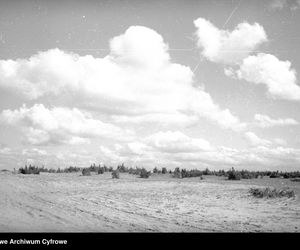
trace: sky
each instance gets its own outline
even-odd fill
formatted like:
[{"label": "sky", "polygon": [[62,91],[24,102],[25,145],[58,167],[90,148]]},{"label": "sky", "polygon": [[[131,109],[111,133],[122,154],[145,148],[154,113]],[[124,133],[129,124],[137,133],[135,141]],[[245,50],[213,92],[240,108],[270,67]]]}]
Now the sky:
[{"label": "sky", "polygon": [[131,167],[140,166],[150,169],[157,167],[197,169],[225,169],[276,170],[289,171],[300,170],[300,89],[298,75],[300,68],[299,48],[300,34],[300,0],[277,0],[255,1],[240,0],[180,1],[175,0],[155,1],[84,1],[0,0],[0,169],[11,169],[31,164],[52,168],[74,166],[87,167],[93,163],[114,166],[121,163]]}]

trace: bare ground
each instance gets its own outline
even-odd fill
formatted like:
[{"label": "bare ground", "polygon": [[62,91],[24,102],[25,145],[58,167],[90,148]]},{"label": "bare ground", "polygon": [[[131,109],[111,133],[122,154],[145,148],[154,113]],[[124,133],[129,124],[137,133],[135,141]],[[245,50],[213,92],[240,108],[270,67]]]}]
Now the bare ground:
[{"label": "bare ground", "polygon": [[[24,175],[8,173],[0,173],[0,232],[240,232],[296,232],[300,232],[300,202],[298,198],[300,191],[300,183],[293,183],[289,180],[255,180],[229,181],[215,177],[206,177],[205,181],[198,178],[180,179],[174,179],[167,176],[153,176],[148,179],[143,179],[127,174],[121,174],[121,179],[111,179],[110,172],[103,175],[82,176],[78,173],[66,174],[58,174]],[[258,186],[291,186],[296,192],[296,198],[259,199],[252,197],[249,193],[249,188]]]}]

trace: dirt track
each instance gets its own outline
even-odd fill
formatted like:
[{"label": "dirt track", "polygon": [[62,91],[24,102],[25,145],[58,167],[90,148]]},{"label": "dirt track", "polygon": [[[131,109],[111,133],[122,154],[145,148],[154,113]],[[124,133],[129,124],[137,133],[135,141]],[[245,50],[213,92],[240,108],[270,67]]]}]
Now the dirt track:
[{"label": "dirt track", "polygon": [[231,232],[241,231],[262,232],[277,231],[290,232],[295,231],[300,232],[300,203],[298,197],[291,199],[259,199],[251,197],[248,192],[249,188],[257,186],[252,183],[244,181],[238,182],[215,179],[208,179],[201,181],[197,178],[179,180],[166,177],[155,176],[145,180],[126,174],[121,174],[121,180],[111,179],[110,173],[85,177],[78,174],[64,174],[16,175],[9,173],[0,173],[0,231],[5,232],[110,232],[147,232],[151,231],[178,232]]}]

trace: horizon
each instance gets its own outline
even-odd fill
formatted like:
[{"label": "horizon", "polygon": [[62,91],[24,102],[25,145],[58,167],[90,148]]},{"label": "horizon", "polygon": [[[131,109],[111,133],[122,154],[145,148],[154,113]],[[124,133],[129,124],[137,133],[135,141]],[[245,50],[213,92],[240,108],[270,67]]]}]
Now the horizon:
[{"label": "horizon", "polygon": [[289,0],[247,1],[243,0],[209,1],[118,1],[59,1],[26,0],[22,1],[0,1],[0,169],[11,170],[30,165],[58,168],[72,166],[87,167],[96,162],[115,167],[120,163],[134,167],[176,169],[196,169],[225,170],[230,169],[256,171],[300,171],[300,88],[297,76],[300,68],[299,48],[300,30],[296,28],[300,20],[300,0]]}]

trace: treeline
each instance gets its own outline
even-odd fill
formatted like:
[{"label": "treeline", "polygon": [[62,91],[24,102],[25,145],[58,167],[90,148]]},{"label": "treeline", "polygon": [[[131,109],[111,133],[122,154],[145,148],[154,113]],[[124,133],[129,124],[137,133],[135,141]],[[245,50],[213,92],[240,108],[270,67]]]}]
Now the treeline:
[{"label": "treeline", "polygon": [[131,168],[125,167],[124,163],[123,162],[120,166],[119,164],[115,170],[112,166],[108,167],[105,165],[101,166],[99,163],[98,167],[96,164],[92,164],[90,167],[86,168],[82,168],[70,166],[70,167],[62,169],[60,168],[57,169],[49,168],[34,166],[31,165],[19,168],[18,172],[21,174],[40,174],[41,172],[48,173],[63,173],[82,172],[82,175],[86,176],[90,176],[92,171],[93,172],[99,174],[103,174],[106,172],[111,172],[113,178],[119,178],[119,173],[127,173],[135,175],[137,175],[142,178],[149,178],[151,175],[151,171],[147,171],[145,168],[141,168],[137,167],[135,168],[129,167]]},{"label": "treeline", "polygon": [[160,169],[156,167],[151,171],[146,170],[145,168],[135,167],[128,167],[123,163],[118,165],[115,170],[112,166],[108,167],[105,165],[98,164],[100,165],[93,164],[86,168],[83,168],[71,166],[63,169],[59,168],[57,169],[34,166],[30,165],[23,168],[19,168],[19,173],[24,174],[40,174],[41,172],[54,173],[63,173],[82,172],[82,175],[91,175],[91,172],[94,172],[98,174],[104,174],[105,172],[109,172],[114,173],[114,178],[119,178],[119,173],[126,173],[138,176],[142,178],[149,178],[153,174],[168,174],[175,178],[181,178],[202,177],[206,175],[220,176],[224,176],[230,180],[251,179],[256,178],[262,178],[265,176],[272,178],[300,178],[300,171],[287,172],[279,171],[259,171],[237,170],[233,168],[227,171],[223,170],[209,170],[207,167],[205,170],[193,169],[187,169],[183,168],[181,169],[178,167],[173,170],[169,170],[164,167]]},{"label": "treeline", "polygon": [[124,163],[123,162],[120,166],[119,164],[115,170],[113,167],[106,167],[105,164],[102,168],[100,165],[98,167],[94,164],[89,167],[90,168],[83,169],[83,175],[90,175],[90,172],[97,172],[98,174],[102,174],[106,172],[112,172],[112,178],[119,178],[119,173],[127,173],[135,175],[137,175],[142,178],[149,178],[151,175],[151,171],[148,171],[144,168],[138,168],[140,167],[133,168],[131,167],[129,168],[124,165]]},{"label": "treeline", "polygon": [[258,171],[240,170],[236,170],[233,168],[227,171],[223,170],[218,170],[218,171],[206,169],[205,170],[201,170],[195,169],[189,170],[177,168],[172,173],[175,178],[201,177],[204,175],[208,175],[221,176],[227,177],[230,180],[251,179],[258,178],[262,178],[265,176],[272,178],[300,178],[300,171],[289,172],[277,171]]},{"label": "treeline", "polygon": [[41,172],[50,173],[65,173],[78,172],[82,170],[82,168],[70,166],[70,167],[62,169],[58,168],[58,169],[49,168],[41,167],[30,165],[29,166],[25,165],[25,167],[23,167],[19,168],[18,172],[22,174],[40,174]]}]

